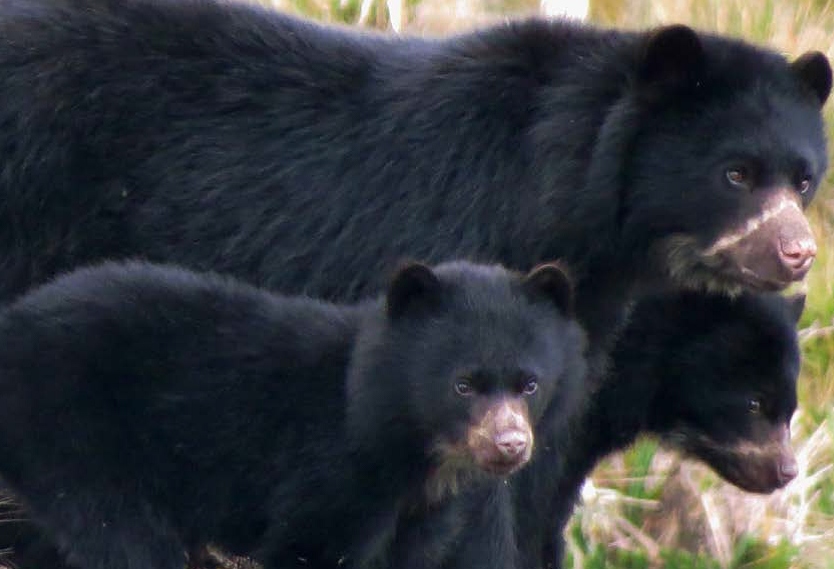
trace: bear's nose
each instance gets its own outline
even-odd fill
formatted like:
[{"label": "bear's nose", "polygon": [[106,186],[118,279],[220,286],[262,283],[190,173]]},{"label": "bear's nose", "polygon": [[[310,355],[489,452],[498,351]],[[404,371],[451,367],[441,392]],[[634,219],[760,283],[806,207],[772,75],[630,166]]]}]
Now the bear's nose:
[{"label": "bear's nose", "polygon": [[798,466],[796,460],[792,457],[786,457],[780,462],[779,466],[778,477],[781,484],[784,485],[791,481],[798,475]]},{"label": "bear's nose", "polygon": [[815,241],[811,238],[805,238],[803,239],[794,239],[790,240],[780,239],[780,244],[779,251],[782,264],[793,273],[797,278],[801,278],[810,268],[817,253],[817,247]]},{"label": "bear's nose", "polygon": [[523,432],[517,431],[509,431],[498,435],[495,439],[495,445],[504,456],[508,458],[515,458],[521,455],[526,451],[528,444],[527,436]]}]

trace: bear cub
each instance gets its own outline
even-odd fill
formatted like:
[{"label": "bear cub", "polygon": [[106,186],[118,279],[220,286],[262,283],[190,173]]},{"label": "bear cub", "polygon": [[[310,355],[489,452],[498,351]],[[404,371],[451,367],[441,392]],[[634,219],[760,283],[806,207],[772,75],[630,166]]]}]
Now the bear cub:
[{"label": "bear cub", "polygon": [[[524,568],[560,567],[564,552],[562,536],[586,477],[603,457],[627,447],[642,435],[655,436],[667,446],[708,465],[725,480],[748,492],[769,493],[786,485],[797,475],[797,463],[791,446],[790,422],[797,405],[797,384],[801,354],[796,327],[806,302],[803,294],[786,297],[770,293],[744,293],[736,298],[681,292],[644,299],[615,346],[610,373],[582,411],[571,416],[570,424],[557,435],[571,439],[558,453],[538,452],[536,461],[510,482],[515,492],[519,542]],[[550,442],[539,439],[545,450]]]},{"label": "bear cub", "polygon": [[583,390],[585,335],[572,318],[572,288],[567,275],[555,264],[542,265],[523,277],[498,267],[456,262],[431,268],[413,262],[395,273],[383,298],[344,307],[306,298],[279,296],[221,276],[134,262],[81,269],[28,293],[0,314],[0,473],[71,562],[83,568],[181,569],[189,553],[211,541],[230,552],[255,555],[265,566],[285,569],[313,556],[322,563],[366,567],[385,554],[400,515],[427,504],[439,505],[469,484],[510,475],[528,462],[536,446],[534,431],[558,428]]}]

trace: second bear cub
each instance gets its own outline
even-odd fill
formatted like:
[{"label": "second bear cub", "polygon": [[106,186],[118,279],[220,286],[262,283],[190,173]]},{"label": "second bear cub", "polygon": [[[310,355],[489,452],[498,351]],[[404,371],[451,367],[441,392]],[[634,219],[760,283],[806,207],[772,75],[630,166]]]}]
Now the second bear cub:
[{"label": "second bear cub", "polygon": [[281,297],[226,278],[139,262],[82,269],[29,293],[0,313],[0,473],[73,563],[86,569],[113,568],[182,569],[186,553],[209,541],[233,552],[253,553],[267,532],[267,547],[259,556],[267,567],[292,567],[308,555],[328,564],[346,561],[354,568],[368,565],[383,555],[401,514],[448,499],[462,484],[514,472],[528,461],[535,446],[534,431],[548,408],[547,429],[556,428],[582,389],[584,334],[571,317],[571,284],[558,265],[543,265],[523,277],[498,268],[457,262],[433,268],[410,263],[395,274],[383,299],[345,307],[309,299]]}]

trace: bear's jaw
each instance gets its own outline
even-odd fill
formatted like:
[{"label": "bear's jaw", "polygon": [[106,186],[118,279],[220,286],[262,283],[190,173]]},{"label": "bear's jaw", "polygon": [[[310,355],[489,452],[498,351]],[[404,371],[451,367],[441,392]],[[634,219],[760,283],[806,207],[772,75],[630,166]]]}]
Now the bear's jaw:
[{"label": "bear's jaw", "polygon": [[687,233],[674,234],[663,239],[655,250],[657,256],[654,261],[667,268],[666,273],[672,283],[686,288],[734,294],[740,289],[764,292],[779,291],[805,278],[813,263],[817,250],[815,239],[798,194],[789,185],[757,190],[755,212],[723,229],[711,238],[705,246],[702,239]]},{"label": "bear's jaw", "polygon": [[472,460],[463,453],[453,453],[448,454],[444,459],[440,459],[431,470],[426,479],[423,491],[424,498],[428,504],[437,504],[458,494],[462,489],[473,483],[478,471]]},{"label": "bear's jaw", "polygon": [[759,292],[773,292],[783,290],[792,282],[769,279],[748,268],[734,264],[728,256],[714,253],[698,244],[694,237],[678,233],[664,240],[656,249],[655,258],[660,266],[664,267],[668,282],[674,286],[682,289],[737,296],[744,290]]},{"label": "bear's jaw", "polygon": [[433,464],[426,478],[422,493],[423,497],[428,504],[437,504],[458,494],[467,489],[487,482],[500,480],[504,479],[526,463],[519,465],[515,463],[512,468],[496,464],[495,471],[478,463],[465,442],[439,440],[434,442],[430,452]]},{"label": "bear's jaw", "polygon": [[695,460],[702,461],[726,481],[743,490],[751,493],[768,494],[785,486],[794,477],[783,475],[784,463],[795,464],[789,438],[785,439],[781,433],[787,430],[778,424],[772,430],[773,435],[769,440],[763,441],[741,438],[734,441],[721,442],[714,439],[707,434],[678,424],[676,428],[662,436],[664,444]]}]

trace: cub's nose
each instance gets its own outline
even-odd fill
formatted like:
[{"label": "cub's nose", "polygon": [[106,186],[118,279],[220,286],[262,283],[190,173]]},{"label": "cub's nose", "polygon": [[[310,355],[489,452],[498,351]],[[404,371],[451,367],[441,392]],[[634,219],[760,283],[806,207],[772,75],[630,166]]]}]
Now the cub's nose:
[{"label": "cub's nose", "polygon": [[798,472],[798,466],[796,460],[792,457],[784,457],[779,465],[778,474],[779,481],[783,486],[787,484],[797,476]]},{"label": "cub's nose", "polygon": [[499,451],[507,458],[513,459],[523,455],[527,448],[528,444],[528,438],[525,433],[518,431],[509,431],[501,434],[496,437],[494,442]]}]

